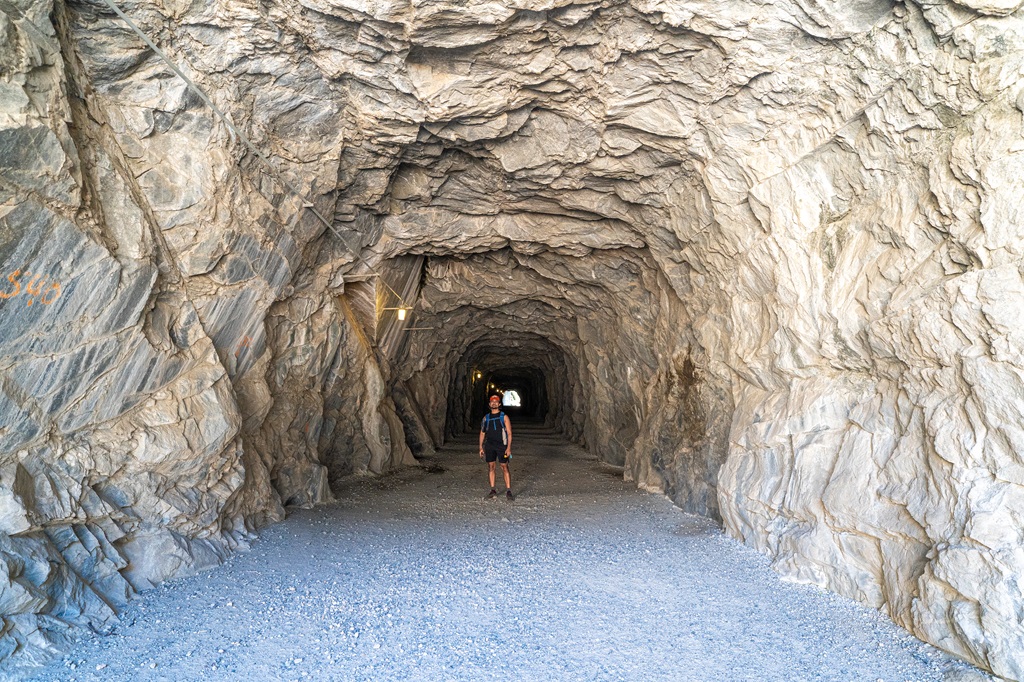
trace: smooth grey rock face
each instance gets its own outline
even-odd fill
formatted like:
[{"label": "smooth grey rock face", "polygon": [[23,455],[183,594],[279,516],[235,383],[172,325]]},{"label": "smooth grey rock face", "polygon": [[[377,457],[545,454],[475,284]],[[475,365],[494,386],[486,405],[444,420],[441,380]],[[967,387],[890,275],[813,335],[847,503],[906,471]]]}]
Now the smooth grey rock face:
[{"label": "smooth grey rock face", "polygon": [[[330,500],[332,481],[407,465],[472,423],[490,375],[522,382],[546,408],[543,417],[647,490],[664,492],[683,508],[720,519],[732,534],[771,556],[782,575],[827,587],[882,609],[911,632],[1005,677],[1023,680],[1024,470],[1024,215],[1024,20],[1018,0],[916,2],[791,0],[762,4],[734,1],[306,2],[296,5],[130,3],[124,8],[271,160],[271,172],[117,18],[98,3],[24,2],[0,4],[0,354],[0,603],[8,626],[0,632],[0,655],[15,666],[47,654],[83,624],[106,628],[133,591],[216,563],[290,506]],[[407,323],[397,323],[391,286],[414,308]],[[284,184],[297,187],[331,231]]]}]

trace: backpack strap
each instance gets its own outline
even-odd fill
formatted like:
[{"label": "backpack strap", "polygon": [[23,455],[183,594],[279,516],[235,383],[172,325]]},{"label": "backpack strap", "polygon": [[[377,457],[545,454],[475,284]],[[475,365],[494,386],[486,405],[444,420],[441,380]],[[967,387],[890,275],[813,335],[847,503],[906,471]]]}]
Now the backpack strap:
[{"label": "backpack strap", "polygon": [[499,411],[499,414],[495,416],[488,413],[484,415],[481,424],[481,431],[486,431],[491,421],[497,419],[501,429],[504,433],[505,429],[505,415],[503,411]]}]

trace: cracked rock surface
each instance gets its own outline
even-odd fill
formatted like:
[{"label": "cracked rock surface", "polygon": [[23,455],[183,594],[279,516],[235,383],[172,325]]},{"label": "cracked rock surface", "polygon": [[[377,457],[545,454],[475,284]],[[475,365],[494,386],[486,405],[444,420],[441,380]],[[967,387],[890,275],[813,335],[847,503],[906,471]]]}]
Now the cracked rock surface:
[{"label": "cracked rock surface", "polygon": [[490,384],[520,387],[536,416],[625,473],[626,479],[722,523],[728,533],[767,554],[782,575],[833,590],[878,608],[915,635],[1006,678],[1024,679],[1024,135],[1024,13],[1018,0],[806,0],[402,1],[306,0],[294,5],[227,0],[197,4],[132,0],[123,9],[266,157],[259,159],[105,4],[93,0],[0,0],[0,572],[0,656],[10,667],[50,657],[79,626],[105,631],[135,591],[218,563],[291,507],[329,501],[346,476],[386,472],[413,463],[474,424]]}]

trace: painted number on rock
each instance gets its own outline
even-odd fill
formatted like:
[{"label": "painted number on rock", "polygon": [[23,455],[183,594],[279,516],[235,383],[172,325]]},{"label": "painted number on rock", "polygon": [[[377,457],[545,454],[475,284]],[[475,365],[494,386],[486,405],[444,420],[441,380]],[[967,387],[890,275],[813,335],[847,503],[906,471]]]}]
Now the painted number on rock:
[{"label": "painted number on rock", "polygon": [[[53,281],[48,283],[48,276],[44,274],[33,274],[28,271],[15,270],[6,276],[7,283],[0,279],[0,300],[10,299],[22,294],[28,298],[26,306],[31,306],[37,301],[44,305],[49,305],[59,298],[61,294],[61,288],[59,282]],[[3,290],[8,284],[13,286],[13,289]]]}]

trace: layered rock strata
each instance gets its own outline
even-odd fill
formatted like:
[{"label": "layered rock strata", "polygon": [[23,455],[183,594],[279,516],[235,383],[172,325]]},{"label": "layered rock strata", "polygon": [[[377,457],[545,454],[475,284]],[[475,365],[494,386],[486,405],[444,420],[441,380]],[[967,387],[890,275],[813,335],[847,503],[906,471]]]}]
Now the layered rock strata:
[{"label": "layered rock strata", "polygon": [[1023,679],[1024,471],[1024,202],[1024,17],[1016,0],[705,2],[523,0],[513,3],[304,1],[295,6],[224,1],[188,6],[143,0],[123,8],[271,161],[269,169],[101,2],[0,1],[0,429],[0,656],[26,663],[59,645],[74,625],[106,629],[134,590],[216,563],[291,506],[326,501],[337,478],[406,465],[473,423],[475,401],[491,377],[528,377],[548,421],[646,489],[665,492],[684,509],[720,518],[729,532],[770,555],[780,572],[875,605],[913,633],[1005,677]]}]

